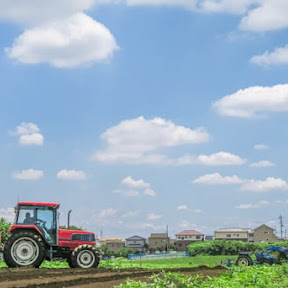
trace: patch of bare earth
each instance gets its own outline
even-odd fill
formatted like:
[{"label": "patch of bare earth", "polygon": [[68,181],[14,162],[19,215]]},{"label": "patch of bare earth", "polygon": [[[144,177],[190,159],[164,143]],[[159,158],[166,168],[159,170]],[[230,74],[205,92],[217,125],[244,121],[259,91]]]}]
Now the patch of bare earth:
[{"label": "patch of bare earth", "polygon": [[[85,288],[106,288],[113,287],[122,283],[128,278],[139,281],[146,281],[146,278],[153,274],[161,272],[163,270],[133,269],[110,270],[102,268],[94,269],[45,269],[23,268],[4,268],[0,270],[0,288],[33,288],[37,287],[50,288],[76,287]],[[226,271],[226,267],[219,266],[212,268],[201,266],[202,267],[191,268],[169,269],[165,269],[166,272],[170,271],[173,272],[180,272],[189,275],[195,275],[200,274],[204,276],[217,277]]]}]

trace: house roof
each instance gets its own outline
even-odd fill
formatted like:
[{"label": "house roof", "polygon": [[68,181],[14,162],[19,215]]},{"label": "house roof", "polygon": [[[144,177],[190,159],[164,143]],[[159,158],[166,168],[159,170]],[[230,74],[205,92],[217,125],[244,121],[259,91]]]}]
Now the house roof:
[{"label": "house roof", "polygon": [[149,237],[150,238],[166,238],[167,239],[168,238],[168,234],[166,233],[151,233]]},{"label": "house roof", "polygon": [[196,236],[194,235],[200,236],[204,236],[204,234],[199,232],[195,230],[185,230],[181,232],[176,234],[176,236]]},{"label": "house roof", "polygon": [[102,237],[101,242],[110,242],[108,243],[115,242],[125,242],[125,240],[117,237],[111,237],[107,238],[103,238]]},{"label": "house roof", "polygon": [[263,224],[254,229],[254,231],[259,229],[263,227],[265,227],[274,231],[276,230],[272,228],[265,224]]},{"label": "house roof", "polygon": [[215,233],[218,232],[227,232],[231,233],[236,232],[234,233],[241,232],[245,232],[252,233],[253,231],[253,229],[249,228],[248,228],[233,227],[229,228],[220,228],[214,231]]},{"label": "house roof", "polygon": [[139,235],[135,235],[133,236],[132,236],[128,238],[125,239],[127,240],[146,240],[146,238],[138,236]]}]

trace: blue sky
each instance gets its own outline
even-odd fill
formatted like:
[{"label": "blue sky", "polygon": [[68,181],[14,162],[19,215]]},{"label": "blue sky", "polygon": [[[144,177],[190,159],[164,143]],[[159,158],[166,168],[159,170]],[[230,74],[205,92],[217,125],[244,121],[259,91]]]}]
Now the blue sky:
[{"label": "blue sky", "polygon": [[279,219],[281,213],[286,224],[288,198],[287,155],[288,85],[287,81],[288,63],[287,17],[288,5],[286,0],[193,0],[56,0],[51,1],[29,0],[0,0],[0,72],[1,76],[0,95],[1,99],[0,112],[0,183],[1,191],[0,215],[12,220],[14,206],[18,200],[61,202],[61,224],[66,224],[68,211],[72,209],[71,222],[93,231],[100,237],[116,236],[126,238],[136,234],[147,238],[152,232],[165,232],[168,224],[170,237],[183,230],[192,229],[211,235],[219,227],[244,227],[255,228],[265,223],[280,232]]}]

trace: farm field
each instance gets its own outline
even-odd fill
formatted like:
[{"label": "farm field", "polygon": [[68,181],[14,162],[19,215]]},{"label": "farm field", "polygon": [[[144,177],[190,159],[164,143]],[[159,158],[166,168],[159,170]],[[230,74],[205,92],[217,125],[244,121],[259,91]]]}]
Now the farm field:
[{"label": "farm field", "polygon": [[[110,261],[102,261],[98,269],[70,269],[65,262],[45,262],[40,269],[28,268],[14,268],[16,269],[7,268],[3,262],[0,266],[0,288],[19,287],[23,288],[42,287],[67,287],[96,288],[113,287],[125,282],[128,278],[137,281],[146,281],[147,277],[160,273],[164,270],[167,272],[176,273],[180,272],[191,276],[202,275],[212,277],[217,277],[228,269],[219,265],[218,257],[212,257],[209,262],[210,267],[191,263],[192,257],[185,258],[142,261],[142,268],[137,268],[141,264],[136,261],[129,261],[125,259],[118,259]],[[204,261],[201,257],[195,257],[200,264]]]},{"label": "farm field", "polygon": [[[42,287],[68,287],[93,288],[115,287],[124,288],[129,287],[148,288],[156,287],[161,288],[172,287],[218,287],[224,288],[261,287],[265,288],[288,287],[288,265],[257,265],[246,267],[237,267],[227,268],[219,265],[221,260],[226,260],[227,256],[197,256],[193,257],[136,261],[129,261],[126,259],[120,258],[113,260],[101,261],[98,269],[70,269],[66,263],[58,261],[50,262],[44,262],[40,269],[28,268],[19,268],[11,269],[6,267],[5,263],[0,263],[0,288],[19,287],[23,288]],[[230,259],[236,258],[236,256],[231,256]]]}]

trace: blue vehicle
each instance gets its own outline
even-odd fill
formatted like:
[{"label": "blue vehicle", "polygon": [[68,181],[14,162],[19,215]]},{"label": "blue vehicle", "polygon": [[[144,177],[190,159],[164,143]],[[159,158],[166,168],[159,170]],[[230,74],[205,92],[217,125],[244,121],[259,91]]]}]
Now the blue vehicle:
[{"label": "blue vehicle", "polygon": [[[280,264],[284,260],[288,261],[288,248],[284,248],[279,246],[270,246],[261,252],[255,254],[256,258],[256,261],[253,261],[251,256],[250,253],[241,251],[239,252],[238,257],[236,261],[236,265],[241,266],[250,266],[254,264],[261,264],[266,263],[270,265],[275,264]],[[277,256],[273,255],[272,252],[277,252],[279,253],[274,253],[278,255]]]}]

